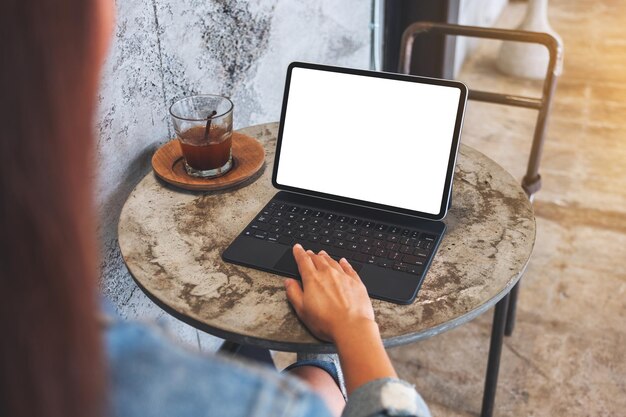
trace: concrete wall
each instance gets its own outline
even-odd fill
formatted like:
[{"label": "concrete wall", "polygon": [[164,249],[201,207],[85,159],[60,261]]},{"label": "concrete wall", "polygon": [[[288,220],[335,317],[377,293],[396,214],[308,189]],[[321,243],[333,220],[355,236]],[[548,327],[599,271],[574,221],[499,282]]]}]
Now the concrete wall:
[{"label": "concrete wall", "polygon": [[165,314],[145,297],[132,281],[120,256],[116,238],[117,219],[125,199],[134,186],[150,169],[150,158],[155,149],[173,135],[166,110],[175,98],[197,93],[218,93],[230,96],[235,104],[235,128],[278,120],[286,67],[293,59],[363,68],[369,64],[369,1],[347,0],[340,1],[272,0],[251,1],[241,0],[137,0],[117,2],[117,29],[104,75],[99,100],[98,143],[97,150],[98,178],[97,203],[101,213],[100,235],[102,243],[102,289],[106,297],[111,300],[123,317],[158,320],[187,344],[205,349],[214,349],[221,341],[200,333]]}]

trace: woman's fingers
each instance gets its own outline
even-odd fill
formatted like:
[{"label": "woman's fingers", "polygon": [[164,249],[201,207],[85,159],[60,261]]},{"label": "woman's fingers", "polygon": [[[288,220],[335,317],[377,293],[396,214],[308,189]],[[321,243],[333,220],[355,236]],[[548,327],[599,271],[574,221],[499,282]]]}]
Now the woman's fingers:
[{"label": "woman's fingers", "polygon": [[298,316],[301,316],[302,311],[303,307],[303,293],[302,289],[297,281],[293,279],[286,279],[284,282],[287,294],[287,297],[289,301],[294,308]]},{"label": "woman's fingers", "polygon": [[295,244],[292,249],[294,258],[298,267],[299,272],[301,277],[309,276],[311,274],[315,272],[316,268],[311,258],[307,252],[303,248],[300,244]]},{"label": "woman's fingers", "polygon": [[323,250],[319,252],[319,256],[324,258],[328,265],[339,272],[343,272],[343,271],[340,265],[333,259],[328,255],[328,253]]},{"label": "woman's fingers", "polygon": [[316,255],[313,251],[309,250],[307,252],[309,255],[317,270],[321,270],[329,266],[327,261],[322,256]]},{"label": "woman's fingers", "polygon": [[345,258],[341,258],[339,262],[339,264],[343,271],[350,276],[360,281],[360,278],[357,273],[350,264]]}]

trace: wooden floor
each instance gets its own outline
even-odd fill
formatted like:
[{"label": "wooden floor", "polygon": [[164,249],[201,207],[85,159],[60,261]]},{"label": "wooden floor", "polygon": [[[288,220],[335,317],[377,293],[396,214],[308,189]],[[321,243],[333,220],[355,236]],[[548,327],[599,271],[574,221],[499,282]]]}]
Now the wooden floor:
[{"label": "wooden floor", "polygon": [[[538,227],[536,248],[522,283],[518,308],[517,326],[513,336],[505,339],[495,411],[495,416],[625,416],[626,408],[626,2],[614,0],[551,0],[550,5],[550,22],[563,39],[565,47],[564,71],[558,85],[542,163],[543,188],[536,197],[535,205]],[[424,342],[389,350],[400,375],[416,385],[432,409],[434,416],[475,416],[480,410],[492,316],[491,312],[469,324]],[[503,165],[519,179],[524,175],[536,112],[470,102],[462,141],[479,149]],[[465,65],[459,77],[472,88],[539,95],[540,83],[512,79],[499,73],[494,66],[499,43],[487,40]],[[497,26],[511,28],[520,23],[527,3],[510,3]]]},{"label": "wooden floor", "polygon": [[[536,247],[521,286],[516,327],[513,336],[505,339],[494,416],[507,416],[625,416],[626,408],[626,0],[551,0],[550,5],[550,22],[563,39],[565,47],[564,71],[558,85],[541,167],[543,187],[534,201],[538,228]],[[475,416],[480,413],[492,317],[491,311],[469,324],[425,341],[388,350],[400,376],[414,384],[431,408],[434,417]],[[489,155],[521,180],[525,170],[536,115],[534,111],[470,102],[462,140]],[[486,40],[462,69],[459,79],[476,89],[539,95],[541,83],[519,80],[500,74],[494,64],[500,43]],[[527,3],[512,2],[496,25],[513,29],[522,20]],[[292,354],[280,354],[275,357],[278,363],[290,363]]]}]

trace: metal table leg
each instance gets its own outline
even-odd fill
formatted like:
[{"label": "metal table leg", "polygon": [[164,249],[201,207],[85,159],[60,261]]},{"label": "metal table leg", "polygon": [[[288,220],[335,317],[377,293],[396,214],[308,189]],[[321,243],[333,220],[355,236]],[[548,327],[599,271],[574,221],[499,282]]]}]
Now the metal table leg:
[{"label": "metal table leg", "polygon": [[225,340],[218,350],[217,353],[222,354],[227,354],[236,355],[240,349],[241,349],[242,345],[237,343],[226,340]]},{"label": "metal table leg", "polygon": [[496,392],[500,361],[508,308],[509,298],[510,294],[507,294],[504,298],[497,303],[494,312],[493,322],[486,376],[482,406],[481,417],[491,417],[493,413]]},{"label": "metal table leg", "polygon": [[275,368],[275,366],[270,351],[267,349],[247,345],[243,345],[229,341],[225,341],[218,350],[218,354],[222,354],[246,358],[269,366]]},{"label": "metal table leg", "polygon": [[516,316],[516,308],[520,284],[521,280],[516,283],[509,295],[509,304],[507,309],[505,331],[505,336],[511,336],[513,332],[515,324]]}]

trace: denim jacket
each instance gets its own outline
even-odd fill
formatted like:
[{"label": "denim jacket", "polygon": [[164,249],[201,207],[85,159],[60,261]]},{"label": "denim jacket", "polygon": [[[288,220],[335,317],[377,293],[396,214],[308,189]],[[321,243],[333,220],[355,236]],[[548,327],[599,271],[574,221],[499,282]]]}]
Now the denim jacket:
[{"label": "denim jacket", "polygon": [[[108,414],[112,417],[197,417],[204,416],[239,417],[328,417],[330,413],[321,399],[296,378],[250,363],[214,355],[205,355],[191,351],[169,340],[159,327],[114,319],[107,327],[105,335],[109,387]],[[431,416],[422,399],[412,386],[398,379],[380,379],[361,386],[350,395],[342,417]]]}]

